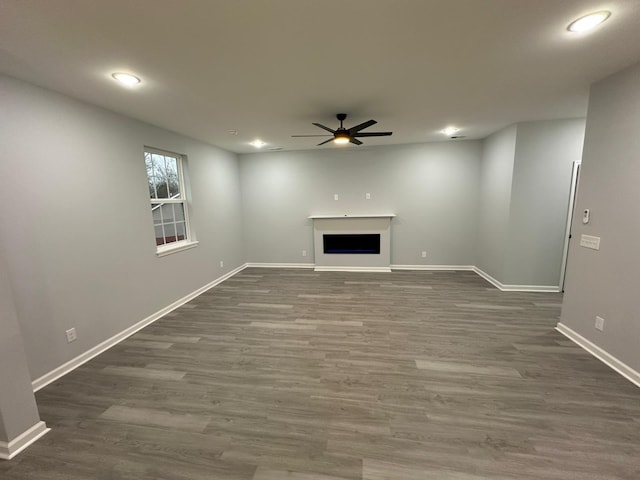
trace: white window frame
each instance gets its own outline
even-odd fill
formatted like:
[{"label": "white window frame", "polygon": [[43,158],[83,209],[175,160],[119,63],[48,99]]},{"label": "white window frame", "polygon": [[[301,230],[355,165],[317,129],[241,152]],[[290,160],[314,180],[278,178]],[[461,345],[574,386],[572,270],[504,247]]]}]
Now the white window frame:
[{"label": "white window frame", "polygon": [[[158,199],[150,198],[150,202],[152,218],[152,223],[154,242],[156,238],[155,229],[156,225],[153,216],[154,205],[158,208],[165,204],[179,204],[183,205],[185,232],[185,239],[163,244],[164,245],[156,245],[156,255],[160,257],[195,247],[198,243],[193,236],[189,216],[188,199],[186,189],[184,170],[184,156],[176,153],[145,146],[144,153],[162,155],[176,159],[178,178],[179,198],[170,198]],[[149,180],[147,172],[147,181]]]}]

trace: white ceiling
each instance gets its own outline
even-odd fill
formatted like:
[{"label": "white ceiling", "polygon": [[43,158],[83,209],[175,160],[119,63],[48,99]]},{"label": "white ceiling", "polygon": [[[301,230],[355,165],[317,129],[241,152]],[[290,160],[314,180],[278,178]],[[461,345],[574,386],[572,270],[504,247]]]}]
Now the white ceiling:
[{"label": "white ceiling", "polygon": [[[347,112],[346,127],[374,118],[380,123],[366,131],[391,130],[394,136],[362,139],[370,146],[443,140],[439,130],[451,123],[460,126],[466,138],[481,138],[509,124],[521,121],[585,116],[589,84],[640,60],[640,0],[113,0],[0,0],[0,71],[7,74],[239,153],[256,151],[247,142],[257,138],[288,150],[362,147],[315,146],[323,138],[291,138],[291,134],[322,134],[312,121],[336,128],[335,113]],[[613,12],[609,20],[587,36],[568,33],[566,24],[585,13],[605,9]],[[109,77],[113,71],[131,71],[144,81],[135,91],[121,88]]]}]

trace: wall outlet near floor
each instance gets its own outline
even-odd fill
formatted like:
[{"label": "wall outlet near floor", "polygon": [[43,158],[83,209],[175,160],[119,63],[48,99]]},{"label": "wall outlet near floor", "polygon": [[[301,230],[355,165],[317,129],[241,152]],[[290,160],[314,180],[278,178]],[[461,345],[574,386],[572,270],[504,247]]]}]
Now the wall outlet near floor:
[{"label": "wall outlet near floor", "polygon": [[421,253],[421,257],[424,258],[426,258],[427,254],[427,252],[426,251],[422,251]]},{"label": "wall outlet near floor", "polygon": [[335,201],[339,200],[339,194],[335,193],[337,194],[334,194],[334,199]]},{"label": "wall outlet near floor", "polygon": [[603,331],[604,327],[604,322],[605,322],[604,318],[597,316],[595,318],[595,328],[600,331]]},{"label": "wall outlet near floor", "polygon": [[219,263],[219,264],[221,268],[224,267],[224,261],[221,260]]},{"label": "wall outlet near floor", "polygon": [[74,340],[77,340],[77,334],[75,328],[71,328],[65,331],[66,335],[67,341],[69,343],[76,341]]},{"label": "wall outlet near floor", "polygon": [[302,250],[302,256],[305,257],[307,256],[307,250]]},{"label": "wall outlet near floor", "polygon": [[371,198],[371,194],[370,193],[366,193],[365,195],[365,199],[368,200],[372,199]]}]

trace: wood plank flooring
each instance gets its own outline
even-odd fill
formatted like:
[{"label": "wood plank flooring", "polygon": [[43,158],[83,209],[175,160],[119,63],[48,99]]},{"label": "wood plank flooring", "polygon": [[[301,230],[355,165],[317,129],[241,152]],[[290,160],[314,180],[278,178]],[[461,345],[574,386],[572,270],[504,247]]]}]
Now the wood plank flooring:
[{"label": "wood plank flooring", "polygon": [[36,394],[42,418],[54,430],[10,462],[0,462],[0,479],[342,480],[373,480],[640,479],[640,390],[554,331],[561,305],[561,294],[499,292],[472,272],[317,273],[309,270],[246,269]]}]

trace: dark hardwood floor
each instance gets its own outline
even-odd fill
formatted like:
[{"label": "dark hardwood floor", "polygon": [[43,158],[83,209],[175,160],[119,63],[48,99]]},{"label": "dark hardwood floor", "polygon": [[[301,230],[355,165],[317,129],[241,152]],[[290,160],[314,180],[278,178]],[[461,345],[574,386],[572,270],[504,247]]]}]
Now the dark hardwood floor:
[{"label": "dark hardwood floor", "polygon": [[246,269],[36,394],[41,414],[52,431],[12,461],[0,463],[0,479],[96,479],[371,480],[640,479],[640,390],[553,330],[560,312],[561,294],[500,292],[471,272],[315,273],[308,270]]}]

